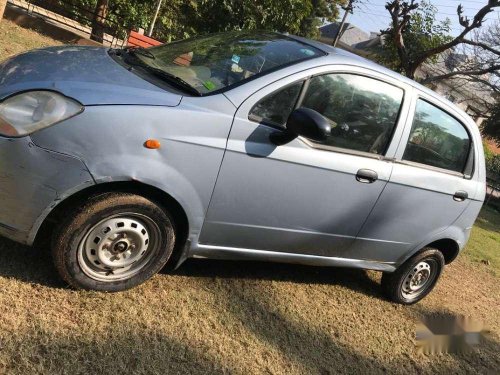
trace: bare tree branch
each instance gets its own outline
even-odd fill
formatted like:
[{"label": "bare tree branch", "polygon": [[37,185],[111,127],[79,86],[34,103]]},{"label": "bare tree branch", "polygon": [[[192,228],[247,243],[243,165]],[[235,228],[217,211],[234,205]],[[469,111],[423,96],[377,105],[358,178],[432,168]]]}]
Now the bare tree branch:
[{"label": "bare tree branch", "polygon": [[[398,56],[399,56],[402,68],[407,72],[410,67],[410,63],[404,41],[403,34],[411,18],[410,12],[418,8],[419,4],[413,0],[409,3],[405,1],[401,2],[398,0],[394,0],[387,3],[385,7],[390,13],[392,21],[392,35],[394,43],[397,49]],[[388,34],[390,30],[384,30],[382,34]]]},{"label": "bare tree branch", "polygon": [[[400,63],[402,69],[408,77],[415,78],[415,74],[417,70],[425,61],[434,56],[439,55],[462,44],[481,48],[500,57],[500,51],[494,47],[494,44],[476,40],[472,40],[466,37],[471,31],[479,29],[482,26],[484,18],[496,7],[500,7],[500,0],[487,0],[487,4],[478,10],[471,20],[463,14],[463,6],[460,4],[457,8],[457,13],[460,25],[464,28],[459,35],[447,42],[425,51],[413,57],[409,52],[405,44],[404,35],[412,16],[411,12],[417,9],[419,5],[415,0],[408,1],[396,0],[390,0],[385,6],[391,17],[391,27],[381,33],[391,36],[393,43],[396,48]],[[468,70],[475,71],[471,69]]]},{"label": "bare tree branch", "polygon": [[429,77],[421,81],[422,84],[426,84],[435,81],[451,78],[457,76],[473,76],[478,75],[476,76],[482,75],[493,72],[500,69],[500,65],[493,65],[483,69],[459,71],[459,70],[436,76]]},{"label": "bare tree branch", "polygon": [[498,50],[484,43],[470,40],[466,39],[462,39],[461,43],[474,46],[480,47],[499,56],[500,56],[500,50]]},{"label": "bare tree branch", "polygon": [[476,76],[471,76],[467,77],[467,79],[469,82],[473,82],[478,83],[488,88],[494,92],[498,94],[500,94],[500,86],[497,85],[493,83],[486,79],[480,78]]},{"label": "bare tree branch", "polygon": [[460,4],[457,9],[457,13],[459,17],[459,22],[464,28],[461,33],[449,42],[428,50],[413,62],[417,67],[431,56],[441,53],[462,43],[468,33],[482,26],[482,23],[486,15],[492,11],[494,7],[500,6],[500,0],[488,0],[488,3],[480,9],[478,10],[471,23],[468,17],[463,17],[463,8]]}]

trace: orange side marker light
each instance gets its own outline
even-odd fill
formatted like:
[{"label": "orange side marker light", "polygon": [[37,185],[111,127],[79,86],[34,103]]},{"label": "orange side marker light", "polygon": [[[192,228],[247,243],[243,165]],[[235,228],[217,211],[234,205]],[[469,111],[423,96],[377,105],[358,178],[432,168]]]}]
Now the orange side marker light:
[{"label": "orange side marker light", "polygon": [[161,142],[155,139],[150,139],[145,142],[144,146],[149,149],[159,149],[161,146]]}]

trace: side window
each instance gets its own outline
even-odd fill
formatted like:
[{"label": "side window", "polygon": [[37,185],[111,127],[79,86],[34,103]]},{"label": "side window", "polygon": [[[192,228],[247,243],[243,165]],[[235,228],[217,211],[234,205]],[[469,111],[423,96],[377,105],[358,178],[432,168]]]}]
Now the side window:
[{"label": "side window", "polygon": [[284,126],[290,114],[295,107],[297,101],[303,84],[303,82],[301,81],[288,86],[265,97],[252,108],[249,115],[249,119],[254,121],[268,123],[276,125]]},{"label": "side window", "polygon": [[390,141],[401,107],[404,93],[402,89],[378,80],[359,75],[338,73],[319,76],[312,78],[301,106],[313,109],[325,116],[331,123],[332,133],[330,137],[320,144],[341,148],[378,154],[384,153]]},{"label": "side window", "polygon": [[416,110],[409,139],[402,159],[462,173],[465,168],[471,145],[471,141],[468,133],[462,124],[456,119],[437,107],[419,98],[417,103]]}]

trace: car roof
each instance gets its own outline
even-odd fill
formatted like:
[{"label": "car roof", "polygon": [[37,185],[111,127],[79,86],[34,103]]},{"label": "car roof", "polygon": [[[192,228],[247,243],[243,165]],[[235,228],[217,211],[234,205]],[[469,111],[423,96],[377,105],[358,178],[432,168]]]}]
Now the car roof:
[{"label": "car roof", "polygon": [[319,49],[334,59],[338,59],[339,56],[346,62],[359,66],[368,68],[379,72],[404,82],[421,90],[427,92],[429,91],[435,95],[437,94],[413,80],[387,68],[373,61],[360,56],[345,50],[320,42],[293,35],[287,35],[291,38]]},{"label": "car roof", "polygon": [[384,74],[407,84],[444,103],[458,111],[467,118],[471,118],[467,113],[450,101],[434,91],[411,79],[385,67],[373,61],[360,56],[345,50],[328,45],[324,43],[293,35],[286,35],[288,37],[321,50],[327,55],[326,58],[331,58],[332,63],[338,63],[339,57],[342,57],[342,63],[356,66],[364,67]]}]

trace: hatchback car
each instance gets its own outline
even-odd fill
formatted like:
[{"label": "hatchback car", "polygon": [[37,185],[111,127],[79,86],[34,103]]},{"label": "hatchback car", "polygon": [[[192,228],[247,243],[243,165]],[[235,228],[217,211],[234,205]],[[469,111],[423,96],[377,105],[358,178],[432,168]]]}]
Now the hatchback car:
[{"label": "hatchback car", "polygon": [[350,267],[383,271],[382,287],[394,302],[412,304],[431,292],[445,265],[452,262],[466,243],[485,196],[485,167],[480,134],[476,125],[462,110],[424,87],[370,61],[317,42],[277,33],[244,31],[213,34],[147,49],[114,49],[67,46],[35,50],[14,57],[0,64],[0,234],[28,246],[50,239],[54,263],[62,278],[73,287],[103,291],[120,291],[145,282],[169,262],[176,267],[189,258],[277,261],[310,265]]}]

